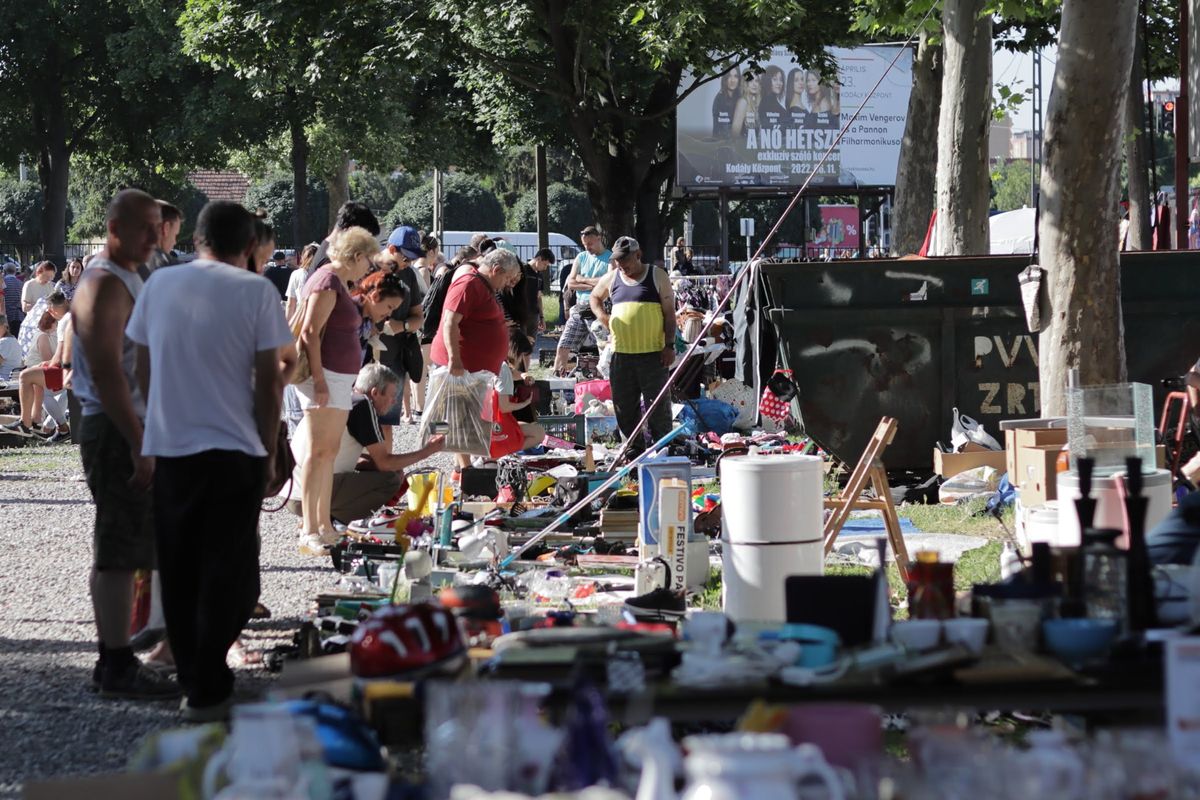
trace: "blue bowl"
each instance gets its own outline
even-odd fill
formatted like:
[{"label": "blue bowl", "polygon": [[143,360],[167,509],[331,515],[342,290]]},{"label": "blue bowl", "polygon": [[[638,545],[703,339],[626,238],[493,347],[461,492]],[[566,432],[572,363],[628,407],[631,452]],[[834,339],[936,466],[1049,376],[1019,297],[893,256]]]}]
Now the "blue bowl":
[{"label": "blue bowl", "polygon": [[817,669],[830,665],[837,659],[837,652],[840,645],[840,637],[836,631],[822,626],[798,623],[790,623],[782,626],[779,632],[779,639],[800,643],[802,650],[796,666]]},{"label": "blue bowl", "polygon": [[1046,620],[1043,624],[1043,633],[1046,647],[1062,660],[1070,664],[1079,665],[1105,656],[1119,632],[1115,620],[1100,619],[1073,618]]}]

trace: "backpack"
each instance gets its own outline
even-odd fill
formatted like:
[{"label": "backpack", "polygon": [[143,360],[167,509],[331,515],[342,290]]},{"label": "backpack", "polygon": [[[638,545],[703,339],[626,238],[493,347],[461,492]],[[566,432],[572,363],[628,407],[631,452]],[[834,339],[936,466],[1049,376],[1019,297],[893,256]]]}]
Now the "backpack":
[{"label": "backpack", "polygon": [[423,318],[420,334],[422,343],[432,342],[439,328],[447,294],[459,266],[470,266],[477,271],[473,274],[482,279],[477,272],[478,266],[473,262],[468,261],[456,266],[449,266],[442,274],[433,276],[429,289],[424,296],[421,303]]}]

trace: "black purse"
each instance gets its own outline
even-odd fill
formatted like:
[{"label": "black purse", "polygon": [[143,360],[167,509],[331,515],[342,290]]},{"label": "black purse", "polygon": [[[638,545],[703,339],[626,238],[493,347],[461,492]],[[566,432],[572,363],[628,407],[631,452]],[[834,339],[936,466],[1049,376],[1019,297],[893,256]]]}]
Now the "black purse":
[{"label": "black purse", "polygon": [[[291,450],[288,435],[288,426],[286,420],[281,420],[279,427],[275,452],[273,458],[274,472],[272,481],[264,487],[264,499],[282,495],[280,503],[275,507],[262,506],[263,510],[271,513],[281,510],[291,498],[291,484],[296,463]],[[283,493],[285,486],[289,489]]]}]

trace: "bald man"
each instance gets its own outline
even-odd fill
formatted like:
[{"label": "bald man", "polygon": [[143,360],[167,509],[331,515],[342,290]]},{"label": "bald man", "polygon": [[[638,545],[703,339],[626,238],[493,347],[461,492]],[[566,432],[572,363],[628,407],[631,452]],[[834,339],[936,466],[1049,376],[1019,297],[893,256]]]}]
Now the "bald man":
[{"label": "bald man", "polygon": [[94,558],[90,584],[99,641],[99,656],[91,681],[102,697],[150,700],[168,699],[180,695],[179,685],[139,661],[129,644],[129,627],[134,597],[134,571],[155,567],[154,531],[150,514],[153,459],[141,456],[145,405],[135,376],[136,348],[124,332],[143,284],[139,272],[158,244],[162,221],[160,206],[152,196],[137,190],[123,190],[110,203],[106,218],[106,246],[86,268],[73,300],[74,331],[73,386],[81,406],[80,437],[83,468],[95,505]]}]

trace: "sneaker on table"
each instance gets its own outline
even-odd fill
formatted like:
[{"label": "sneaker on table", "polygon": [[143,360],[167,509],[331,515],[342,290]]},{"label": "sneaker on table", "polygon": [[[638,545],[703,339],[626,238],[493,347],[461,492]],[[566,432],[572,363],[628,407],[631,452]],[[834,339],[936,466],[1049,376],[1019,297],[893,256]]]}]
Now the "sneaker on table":
[{"label": "sneaker on table", "polygon": [[638,619],[680,618],[686,615],[686,601],[683,593],[677,593],[661,587],[647,593],[625,601],[624,607]]}]

